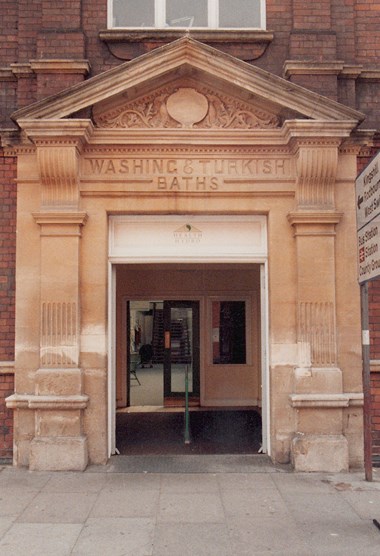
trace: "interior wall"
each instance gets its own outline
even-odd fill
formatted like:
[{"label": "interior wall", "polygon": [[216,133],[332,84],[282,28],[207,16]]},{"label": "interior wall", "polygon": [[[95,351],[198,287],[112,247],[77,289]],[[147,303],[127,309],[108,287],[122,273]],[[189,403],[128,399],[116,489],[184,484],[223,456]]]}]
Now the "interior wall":
[{"label": "interior wall", "polygon": [[[117,378],[116,391],[118,407],[127,405],[126,361],[127,330],[126,302],[131,299],[152,300],[176,299],[189,300],[200,300],[200,358],[201,406],[226,406],[259,405],[261,397],[260,319],[260,266],[256,264],[186,264],[126,265],[117,265],[116,274],[116,324],[117,345],[116,354]],[[245,299],[247,303],[247,365],[213,365],[212,360],[212,339],[211,302],[214,297],[221,297],[225,299]]]}]

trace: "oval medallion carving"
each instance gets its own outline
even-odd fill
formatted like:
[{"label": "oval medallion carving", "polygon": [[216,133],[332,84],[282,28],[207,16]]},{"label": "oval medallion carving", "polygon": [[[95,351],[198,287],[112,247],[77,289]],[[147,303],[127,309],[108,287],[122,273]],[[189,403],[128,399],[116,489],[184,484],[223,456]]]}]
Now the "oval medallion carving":
[{"label": "oval medallion carving", "polygon": [[169,114],[174,120],[180,123],[185,127],[190,127],[204,119],[208,111],[208,101],[205,95],[202,94],[192,88],[181,88],[177,91],[169,96],[166,103],[166,107]]}]

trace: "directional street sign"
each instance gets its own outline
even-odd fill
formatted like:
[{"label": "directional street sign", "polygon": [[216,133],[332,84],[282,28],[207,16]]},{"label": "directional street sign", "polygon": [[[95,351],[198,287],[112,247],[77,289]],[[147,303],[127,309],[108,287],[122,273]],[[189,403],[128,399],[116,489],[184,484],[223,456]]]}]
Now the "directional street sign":
[{"label": "directional street sign", "polygon": [[380,274],[380,218],[376,218],[358,231],[358,238],[359,274],[359,283],[361,283],[376,277]]},{"label": "directional street sign", "polygon": [[358,177],[356,181],[356,199],[358,242],[358,254],[359,284],[380,276],[380,153],[374,158]]}]

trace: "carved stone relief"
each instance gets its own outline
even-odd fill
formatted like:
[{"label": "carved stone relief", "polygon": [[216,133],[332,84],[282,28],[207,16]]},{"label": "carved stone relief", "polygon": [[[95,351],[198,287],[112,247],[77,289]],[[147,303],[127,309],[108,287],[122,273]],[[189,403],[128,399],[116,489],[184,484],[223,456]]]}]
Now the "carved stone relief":
[{"label": "carved stone relief", "polygon": [[116,128],[120,129],[137,128],[189,128],[244,129],[262,129],[279,127],[280,123],[278,116],[222,93],[218,93],[206,87],[197,88],[191,87],[166,87],[133,101],[122,104],[101,113],[95,112],[94,117],[97,124],[100,128]]}]

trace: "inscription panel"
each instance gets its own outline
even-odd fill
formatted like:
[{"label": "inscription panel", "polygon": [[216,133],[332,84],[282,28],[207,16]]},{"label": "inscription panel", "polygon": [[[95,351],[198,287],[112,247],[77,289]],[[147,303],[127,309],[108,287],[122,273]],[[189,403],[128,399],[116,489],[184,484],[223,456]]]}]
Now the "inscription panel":
[{"label": "inscription panel", "polygon": [[90,183],[105,182],[123,183],[123,188],[132,191],[139,190],[175,192],[206,192],[235,190],[237,186],[253,184],[258,181],[288,181],[292,179],[293,171],[293,161],[291,157],[239,157],[220,154],[218,158],[209,156],[151,158],[134,156],[130,157],[126,156],[114,158],[86,156],[82,161],[81,174],[81,181]]}]

